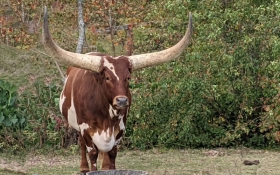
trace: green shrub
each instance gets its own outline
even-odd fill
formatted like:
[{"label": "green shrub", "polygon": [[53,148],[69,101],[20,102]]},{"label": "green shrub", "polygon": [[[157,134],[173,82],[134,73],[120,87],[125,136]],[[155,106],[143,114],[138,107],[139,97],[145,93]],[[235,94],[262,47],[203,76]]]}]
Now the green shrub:
[{"label": "green shrub", "polygon": [[0,80],[0,130],[4,128],[4,127],[8,127],[12,129],[20,129],[24,127],[26,123],[26,119],[24,115],[25,111],[17,108],[18,102],[17,87],[4,80]]},{"label": "green shrub", "polygon": [[20,133],[27,124],[26,111],[19,108],[19,101],[17,91],[17,87],[10,83],[6,81],[2,80],[0,80],[0,151],[9,148],[16,150],[19,148],[19,145],[14,142],[15,141],[18,143],[22,142],[21,135]]},{"label": "green shrub", "polygon": [[62,120],[58,107],[57,101],[60,91],[60,85],[58,86],[50,81],[42,82],[44,81],[35,80],[32,84],[31,88],[27,89],[18,97],[16,92],[17,88],[9,83],[4,81],[0,81],[1,108],[0,117],[0,141],[1,145],[0,150],[5,150],[18,151],[22,149],[33,149],[45,147],[60,148],[66,145],[68,134],[67,136],[64,120]]},{"label": "green shrub", "polygon": [[[266,3],[252,3],[252,1],[229,1],[224,4],[220,1],[192,1],[184,9],[180,1],[165,1],[167,12],[165,21],[177,14],[176,22],[187,21],[187,11],[193,11],[194,25],[193,43],[179,60],[164,65],[134,73],[137,79],[143,79],[136,86],[132,84],[134,97],[132,108],[128,121],[127,136],[127,145],[144,149],[159,146],[180,148],[191,147],[210,147],[225,146],[272,147],[279,146],[280,131],[279,118],[279,89],[280,77],[278,72],[280,68],[279,59],[280,48],[279,19],[277,15],[280,5],[278,1]],[[144,37],[147,33],[141,33],[145,30],[141,28],[135,31],[135,38],[139,37],[138,47],[136,47],[139,53],[146,50],[145,45],[158,45],[152,37],[158,37],[157,33],[153,34],[149,33],[149,37]],[[170,22],[171,26],[160,32],[176,36],[176,32],[185,30],[183,26]],[[165,42],[174,37],[163,38],[169,35],[161,35],[161,49],[173,44]],[[150,17],[160,16],[161,11],[153,11]]]},{"label": "green shrub", "polygon": [[65,132],[64,121],[62,120],[58,105],[56,102],[59,97],[60,89],[60,85],[56,85],[53,81],[44,81],[36,80],[33,85],[33,88],[24,92],[21,96],[20,100],[21,104],[21,108],[25,109],[28,115],[28,124],[25,128],[23,133],[26,138],[26,145],[40,148],[44,146],[42,145],[49,146],[56,146],[61,147],[63,144],[63,137]]}]

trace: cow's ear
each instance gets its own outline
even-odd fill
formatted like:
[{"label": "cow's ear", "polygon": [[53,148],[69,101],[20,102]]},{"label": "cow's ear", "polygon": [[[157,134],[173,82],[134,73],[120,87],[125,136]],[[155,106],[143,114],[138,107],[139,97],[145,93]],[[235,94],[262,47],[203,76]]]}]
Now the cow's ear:
[{"label": "cow's ear", "polygon": [[100,72],[99,70],[99,74],[98,78],[99,76],[98,81],[102,82],[104,80],[105,76],[105,69],[103,68]]}]

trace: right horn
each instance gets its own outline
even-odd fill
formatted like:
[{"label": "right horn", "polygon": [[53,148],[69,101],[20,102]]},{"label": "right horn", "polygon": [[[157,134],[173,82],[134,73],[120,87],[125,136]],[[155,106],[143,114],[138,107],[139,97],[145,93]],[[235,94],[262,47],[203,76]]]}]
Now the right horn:
[{"label": "right horn", "polygon": [[98,72],[101,66],[102,61],[102,57],[100,56],[93,56],[84,54],[80,54],[72,52],[67,51],[61,48],[53,41],[49,31],[48,22],[48,16],[47,7],[45,7],[44,10],[44,17],[42,34],[42,38],[44,46],[47,52],[48,53],[59,61],[71,66],[73,66]]},{"label": "right horn", "polygon": [[181,40],[180,42],[179,42],[175,45],[174,46],[164,50],[157,52],[150,53],[137,55],[130,56],[127,58],[129,58],[132,65],[133,70],[135,70],[147,67],[154,66],[171,61],[172,60],[179,56],[191,42],[192,28],[192,15],[193,14],[189,13],[189,19],[188,28],[184,36]]}]

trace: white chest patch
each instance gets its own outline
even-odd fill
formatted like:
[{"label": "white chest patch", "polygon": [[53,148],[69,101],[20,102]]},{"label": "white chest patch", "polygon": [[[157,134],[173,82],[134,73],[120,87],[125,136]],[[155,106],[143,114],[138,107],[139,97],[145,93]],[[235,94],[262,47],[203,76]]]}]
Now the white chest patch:
[{"label": "white chest patch", "polygon": [[107,59],[104,59],[104,66],[106,67],[110,70],[111,70],[113,74],[114,74],[118,81],[119,81],[119,78],[116,73],[114,67],[114,65],[110,63],[109,62]]},{"label": "white chest patch", "polygon": [[109,129],[106,130],[108,131],[102,131],[100,135],[98,132],[94,133],[93,137],[92,135],[92,140],[95,145],[96,145],[99,150],[103,152],[107,152],[111,150],[113,148],[115,141],[115,140],[113,132],[114,133],[113,131],[111,135],[109,135]]}]

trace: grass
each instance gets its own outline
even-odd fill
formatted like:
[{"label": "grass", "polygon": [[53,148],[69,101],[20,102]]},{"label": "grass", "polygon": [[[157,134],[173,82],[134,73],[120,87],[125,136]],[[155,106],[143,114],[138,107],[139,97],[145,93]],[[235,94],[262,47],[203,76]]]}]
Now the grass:
[{"label": "grass", "polygon": [[[221,175],[264,175],[279,175],[280,173],[279,165],[280,159],[280,153],[278,152],[261,150],[254,150],[245,148],[235,149],[226,149],[220,148],[215,150],[210,150],[202,149],[198,150],[194,149],[180,150],[154,149],[146,151],[127,151],[129,150],[120,151],[117,158],[117,169],[128,169],[148,171],[150,175]],[[0,162],[0,174],[8,174],[12,175],[21,174],[29,174],[48,175],[59,174],[76,175],[79,170],[79,164],[80,158],[78,154],[67,154],[61,155],[57,154],[51,155],[37,155],[29,154],[24,161],[16,161],[18,158],[11,156],[3,159],[3,154],[1,155]],[[259,160],[261,164],[248,166],[243,164],[243,160]]]},{"label": "grass", "polygon": [[45,54],[43,50],[42,51],[37,49],[32,49],[28,51],[24,51],[13,48],[0,43],[0,63],[1,61],[0,68],[0,79],[8,80],[19,87],[27,87],[30,81],[35,81],[35,79],[39,79],[46,80],[50,78],[54,79],[61,79],[61,78],[53,60]]}]

